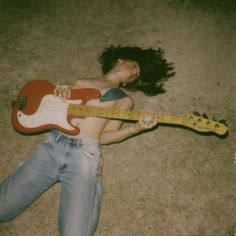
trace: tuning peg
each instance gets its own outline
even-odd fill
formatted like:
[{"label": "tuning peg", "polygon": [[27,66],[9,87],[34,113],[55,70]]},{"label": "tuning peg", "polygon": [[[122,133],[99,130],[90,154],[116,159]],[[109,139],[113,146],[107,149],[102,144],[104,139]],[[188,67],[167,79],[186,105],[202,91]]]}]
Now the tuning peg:
[{"label": "tuning peg", "polygon": [[201,116],[201,114],[199,112],[195,111],[193,111],[193,114],[197,116]]},{"label": "tuning peg", "polygon": [[228,128],[227,121],[224,119],[220,120],[218,122],[223,124],[227,126]]},{"label": "tuning peg", "polygon": [[206,114],[202,114],[202,117],[206,119],[208,119],[208,116]]}]

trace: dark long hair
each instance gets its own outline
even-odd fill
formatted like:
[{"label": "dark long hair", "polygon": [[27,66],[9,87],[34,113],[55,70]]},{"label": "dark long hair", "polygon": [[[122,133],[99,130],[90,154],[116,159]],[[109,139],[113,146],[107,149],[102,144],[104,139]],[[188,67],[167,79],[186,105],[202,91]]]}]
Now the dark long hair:
[{"label": "dark long hair", "polygon": [[132,60],[137,62],[140,68],[140,74],[138,78],[134,81],[121,86],[129,90],[134,91],[138,90],[144,92],[145,95],[149,96],[153,96],[166,91],[163,87],[163,82],[167,80],[167,79],[175,74],[174,69],[172,63],[168,63],[164,57],[164,51],[160,48],[156,50],[152,48],[144,49],[137,47],[129,47],[116,46],[112,45],[106,48],[100,55],[99,60],[103,74],[108,73],[115,65],[118,59],[123,59]]}]

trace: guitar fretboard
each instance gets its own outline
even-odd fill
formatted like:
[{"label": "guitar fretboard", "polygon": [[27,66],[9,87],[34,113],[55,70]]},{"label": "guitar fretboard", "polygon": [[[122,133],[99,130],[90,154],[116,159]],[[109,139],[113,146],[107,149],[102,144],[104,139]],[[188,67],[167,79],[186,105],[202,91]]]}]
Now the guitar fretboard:
[{"label": "guitar fretboard", "polygon": [[[87,105],[69,104],[68,109],[68,114],[73,116],[86,117],[98,117],[114,119],[127,120],[131,120],[136,121],[143,117],[146,113],[142,112],[132,111],[127,110],[110,108],[96,107]],[[171,124],[184,125],[184,121],[182,117],[179,117],[171,115],[156,114],[158,119],[158,122],[161,123]]]}]

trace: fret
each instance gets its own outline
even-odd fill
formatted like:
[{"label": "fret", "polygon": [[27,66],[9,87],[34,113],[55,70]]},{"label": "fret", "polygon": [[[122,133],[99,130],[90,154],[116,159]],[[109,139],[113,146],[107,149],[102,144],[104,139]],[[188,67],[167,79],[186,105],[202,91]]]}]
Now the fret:
[{"label": "fret", "polygon": [[99,114],[100,115],[105,118],[109,118],[107,111],[107,109],[101,108]]},{"label": "fret", "polygon": [[106,118],[113,118],[113,109],[109,108],[107,109]]},{"label": "fret", "polygon": [[183,124],[183,118],[181,117],[166,115],[164,115],[158,114],[158,121],[159,123],[174,124],[180,125]]},{"label": "fret", "polygon": [[109,108],[105,109],[107,108],[103,108],[103,117],[106,118],[113,118],[113,113],[111,109]]},{"label": "fret", "polygon": [[95,108],[95,115],[98,117],[100,117],[102,113],[100,108],[96,107],[98,108]]},{"label": "fret", "polygon": [[111,118],[112,118],[113,114],[112,110],[110,109],[108,109],[108,117]]},{"label": "fret", "polygon": [[[91,107],[87,107],[89,108],[89,113],[88,111],[89,115],[90,116],[94,116],[94,115],[96,111],[95,110],[90,108]],[[83,108],[84,107],[86,106],[84,105],[82,105],[82,110]]]},{"label": "fret", "polygon": [[144,117],[144,113],[142,112],[138,112],[134,111],[133,113],[132,111],[131,118],[133,120],[139,120],[143,115]]},{"label": "fret", "polygon": [[122,110],[118,110],[117,113],[117,117],[118,119],[122,119],[123,118],[122,114]]},{"label": "fret", "polygon": [[124,119],[128,120],[131,119],[131,111],[126,111],[124,114]]},{"label": "fret", "polygon": [[85,115],[84,109],[81,109],[84,107],[78,106],[77,107],[77,111],[79,115],[79,116],[84,117]]},{"label": "fret", "polygon": [[92,113],[91,109],[88,107],[86,109],[86,117],[89,116],[87,117],[91,117]]},{"label": "fret", "polygon": [[[82,117],[85,117],[86,115],[86,109],[85,111],[84,107],[78,107],[78,109]],[[82,110],[82,108],[83,108],[83,109]]]},{"label": "fret", "polygon": [[119,111],[116,109],[114,109],[113,114],[114,114],[114,118],[119,118]]},{"label": "fret", "polygon": [[93,116],[93,111],[94,110],[90,109],[90,107],[87,107],[86,110],[86,116],[91,117]]},{"label": "fret", "polygon": [[122,119],[126,119],[126,112],[128,111],[122,110],[120,112],[120,116],[124,118]]}]

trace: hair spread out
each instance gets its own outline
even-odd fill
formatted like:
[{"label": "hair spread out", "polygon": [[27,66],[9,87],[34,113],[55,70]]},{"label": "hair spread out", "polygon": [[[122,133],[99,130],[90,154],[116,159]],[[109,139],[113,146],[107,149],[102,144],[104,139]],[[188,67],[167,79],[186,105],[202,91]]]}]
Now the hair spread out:
[{"label": "hair spread out", "polygon": [[138,78],[132,82],[121,86],[122,87],[132,91],[136,91],[138,90],[144,92],[145,95],[149,96],[153,96],[166,91],[163,87],[163,82],[175,74],[174,69],[172,63],[168,63],[164,57],[164,51],[160,48],[156,50],[152,48],[144,49],[137,47],[129,47],[116,46],[112,45],[106,49],[100,54],[99,60],[103,74],[108,73],[115,65],[118,59],[123,59],[132,60],[137,62],[140,68],[140,74]]}]

